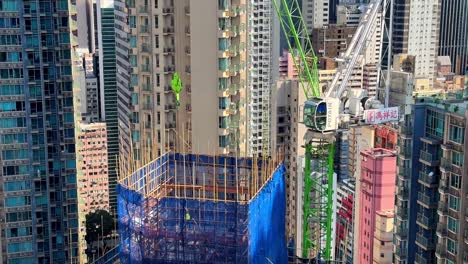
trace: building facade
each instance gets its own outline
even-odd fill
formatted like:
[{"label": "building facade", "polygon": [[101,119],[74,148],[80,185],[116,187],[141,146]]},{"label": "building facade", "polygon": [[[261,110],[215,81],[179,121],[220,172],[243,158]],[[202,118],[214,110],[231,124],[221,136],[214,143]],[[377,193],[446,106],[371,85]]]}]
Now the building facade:
[{"label": "building facade", "polygon": [[452,63],[452,72],[458,75],[465,75],[468,71],[468,41],[466,40],[468,37],[468,28],[466,25],[466,21],[468,14],[468,2],[461,0],[442,0],[440,10],[440,29],[438,51],[438,56],[450,56]]},{"label": "building facade", "polygon": [[361,171],[360,186],[357,190],[360,194],[359,201],[360,205],[359,210],[360,219],[359,220],[359,227],[355,232],[359,233],[358,244],[358,259],[357,263],[372,263],[374,259],[374,237],[376,228],[379,223],[377,221],[377,212],[384,210],[392,210],[394,206],[395,180],[396,174],[396,154],[389,150],[378,148],[372,149],[361,151]]},{"label": "building facade", "polygon": [[118,94],[116,56],[116,48],[117,50],[116,38],[114,8],[114,0],[97,0],[94,6],[96,17],[94,24],[96,28],[97,39],[93,43],[93,47],[97,41],[99,64],[99,100],[100,120],[106,123],[107,143],[109,174],[109,181],[110,203],[113,208],[116,208],[116,187],[119,150],[119,120],[118,109],[123,106],[123,97],[119,99]]},{"label": "building facade", "polygon": [[[146,1],[116,1],[117,70],[118,97],[123,99],[119,107],[119,120],[122,153],[132,153],[136,161],[143,162],[147,155],[155,157],[165,150],[174,149],[182,152],[189,151],[200,153],[209,153],[246,155],[250,153],[250,140],[249,135],[267,129],[265,138],[269,138],[269,123],[263,124],[262,112],[269,104],[271,65],[271,45],[265,39],[272,32],[267,20],[272,13],[269,1],[253,4],[244,0],[220,1],[213,5],[213,1],[157,1],[150,4]],[[177,99],[172,89],[171,82],[177,72],[182,84],[182,90]],[[259,75],[254,77],[254,72],[247,74],[247,65],[254,65]],[[252,116],[260,123],[254,130],[249,121]],[[259,23],[255,23],[256,29],[248,27],[253,20]],[[250,30],[256,37],[255,41],[249,39]],[[252,49],[246,44],[259,42]],[[260,19],[265,24],[260,28]],[[248,21],[247,12],[252,15]],[[259,139],[262,133],[254,135]],[[248,49],[252,56],[248,57]]]},{"label": "building facade", "polygon": [[443,101],[437,98],[426,97],[417,99],[416,103],[413,107],[410,115],[405,116],[405,121],[400,128],[397,191],[395,243],[395,258],[398,263],[423,263],[427,262],[450,263],[461,263],[467,259],[467,245],[463,241],[466,236],[466,222],[462,217],[464,208],[466,208],[466,188],[463,164],[466,160],[463,154],[466,149],[464,138],[466,134],[466,101],[448,98]]},{"label": "building facade", "polygon": [[81,132],[78,138],[79,155],[78,164],[81,174],[78,180],[78,188],[80,200],[80,214],[86,215],[97,210],[103,210],[110,211],[109,202],[108,162],[107,141],[106,123],[83,123],[79,125]]},{"label": "building facade", "polygon": [[393,209],[391,210],[384,210],[376,212],[376,222],[374,234],[373,251],[373,264],[393,264],[393,237],[394,223],[393,225],[394,217],[394,213]]},{"label": "building facade", "polygon": [[337,261],[341,261],[340,263],[352,264],[353,262],[354,225],[353,224],[354,220],[355,194],[355,179],[347,179],[338,182],[337,191],[336,228],[334,232],[336,232],[335,259]]},{"label": "building facade", "polygon": [[76,130],[75,123],[81,120],[77,95],[84,77],[76,65],[82,65],[75,50],[78,46],[75,1],[26,1],[6,0],[0,2],[0,52],[1,56],[0,69],[0,134],[2,176],[0,180],[0,214],[1,244],[0,263],[80,263],[78,238],[78,213],[75,142]]}]

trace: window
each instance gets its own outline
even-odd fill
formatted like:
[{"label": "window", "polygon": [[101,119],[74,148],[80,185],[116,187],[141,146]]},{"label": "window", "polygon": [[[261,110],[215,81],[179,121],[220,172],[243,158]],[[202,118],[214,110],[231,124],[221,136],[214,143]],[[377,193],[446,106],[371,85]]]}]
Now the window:
[{"label": "window", "polygon": [[460,200],[459,198],[452,195],[449,195],[449,208],[453,210],[458,211],[460,210]]},{"label": "window", "polygon": [[223,135],[224,136],[219,136],[219,145],[222,149],[223,148],[227,147],[228,143],[228,137]]},{"label": "window", "polygon": [[454,241],[449,238],[447,238],[447,251],[452,254],[455,255],[459,254],[458,253],[458,242]]},{"label": "window", "polygon": [[449,140],[460,144],[463,144],[464,130],[464,128],[452,125],[450,125],[449,128]]},{"label": "window", "polygon": [[137,67],[138,65],[138,60],[136,55],[131,55],[129,56],[130,62],[132,67]]},{"label": "window", "polygon": [[136,28],[136,17],[134,16],[129,16],[129,22],[130,28]]},{"label": "window", "polygon": [[23,252],[32,251],[32,242],[21,242],[19,243],[12,243],[8,244],[7,248],[7,252],[10,253]]},{"label": "window", "polygon": [[453,173],[451,173],[450,178],[450,186],[456,189],[460,189],[461,187],[461,176]]},{"label": "window", "polygon": [[228,118],[226,117],[219,117],[219,128],[223,128],[224,129],[228,127]]},{"label": "window", "polygon": [[464,157],[463,153],[458,152],[454,150],[452,152],[452,164],[456,166],[461,167],[463,163]]},{"label": "window", "polygon": [[229,103],[229,99],[224,97],[220,97],[219,100],[219,109],[222,109],[223,110],[228,108]]},{"label": "window", "polygon": [[459,231],[459,221],[449,216],[448,215],[448,220],[447,224],[448,230],[449,230],[454,233],[457,234]]},{"label": "window", "polygon": [[137,46],[137,40],[136,36],[130,36],[130,47],[132,48],[136,48]]},{"label": "window", "polygon": [[443,114],[432,110],[427,110],[426,121],[426,134],[430,136],[441,138],[442,138],[443,134],[444,121],[444,117]]}]

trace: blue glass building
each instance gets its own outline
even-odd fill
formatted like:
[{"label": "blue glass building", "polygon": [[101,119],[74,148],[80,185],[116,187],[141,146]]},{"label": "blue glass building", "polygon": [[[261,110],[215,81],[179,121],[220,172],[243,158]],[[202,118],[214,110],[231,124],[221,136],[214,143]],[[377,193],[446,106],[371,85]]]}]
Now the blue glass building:
[{"label": "blue glass building", "polygon": [[54,263],[78,263],[78,209],[76,183],[75,142],[75,120],[79,118],[74,109],[74,94],[79,87],[75,87],[74,55],[73,49],[77,34],[75,5],[69,0],[1,0],[0,5],[0,133],[1,163],[2,174],[0,178],[0,228],[1,232],[0,245],[0,263],[7,264]]}]

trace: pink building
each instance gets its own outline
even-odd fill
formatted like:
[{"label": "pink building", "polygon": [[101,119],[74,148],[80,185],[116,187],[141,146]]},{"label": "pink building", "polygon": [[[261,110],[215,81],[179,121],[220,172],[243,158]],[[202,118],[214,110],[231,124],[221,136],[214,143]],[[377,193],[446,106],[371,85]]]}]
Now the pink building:
[{"label": "pink building", "polygon": [[80,125],[81,133],[79,134],[78,149],[80,158],[79,165],[80,167],[78,180],[79,184],[78,190],[80,197],[80,212],[85,215],[98,209],[109,210],[109,196],[108,171],[107,132],[105,123],[92,123],[88,124],[84,123]]},{"label": "pink building", "polygon": [[376,227],[377,212],[384,210],[393,210],[394,206],[395,192],[396,162],[396,154],[392,151],[380,148],[376,148],[367,150],[361,152],[361,162],[360,189],[356,191],[360,192],[359,204],[359,216],[358,236],[358,258],[356,263],[373,263],[374,234]]},{"label": "pink building", "polygon": [[280,56],[279,61],[279,74],[280,78],[293,79],[298,77],[297,69],[294,65],[293,57],[291,53],[286,50],[284,50],[282,56]]}]

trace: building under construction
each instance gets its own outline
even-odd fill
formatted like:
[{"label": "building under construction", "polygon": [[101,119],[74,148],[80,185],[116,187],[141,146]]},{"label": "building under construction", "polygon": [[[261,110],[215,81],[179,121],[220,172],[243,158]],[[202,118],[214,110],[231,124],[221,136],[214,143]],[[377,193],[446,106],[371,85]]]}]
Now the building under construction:
[{"label": "building under construction", "polygon": [[286,188],[284,178],[285,169],[278,157],[262,158],[241,158],[187,154],[166,153],[118,181],[118,213],[120,244],[120,263],[283,263],[287,262],[285,230],[285,210]]}]

